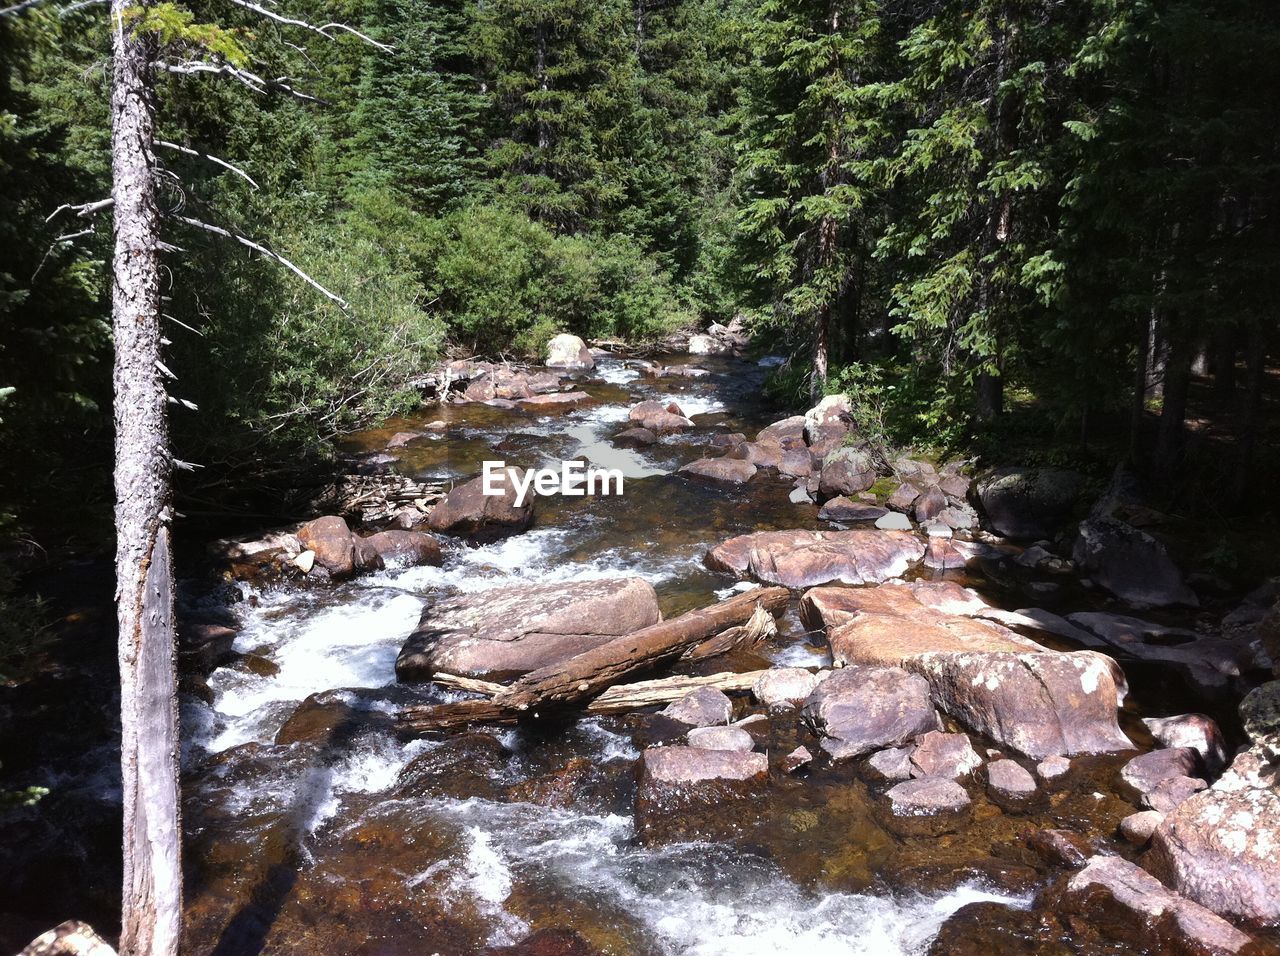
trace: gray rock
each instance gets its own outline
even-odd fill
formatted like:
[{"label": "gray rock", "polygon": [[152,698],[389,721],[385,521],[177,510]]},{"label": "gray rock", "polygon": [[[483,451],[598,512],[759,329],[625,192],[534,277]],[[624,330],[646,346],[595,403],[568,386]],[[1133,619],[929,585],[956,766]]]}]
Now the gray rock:
[{"label": "gray rock", "polygon": [[1037,788],[1035,780],[1029,772],[1013,760],[999,759],[987,765],[987,789],[992,801],[1003,807],[1010,808],[1020,808],[1036,796]]},{"label": "gray rock", "polygon": [[754,683],[752,689],[753,694],[760,703],[770,708],[796,707],[801,705],[812,693],[820,683],[821,677],[802,668],[774,668],[763,673]]},{"label": "gray rock", "polygon": [[1005,537],[1024,539],[1050,538],[1071,518],[1085,484],[1085,477],[1074,471],[1052,468],[1001,468],[980,477],[973,488],[991,529]]},{"label": "gray rock", "polygon": [[897,667],[855,666],[841,669],[821,683],[805,703],[802,716],[822,739],[822,747],[835,759],[855,757],[884,747],[900,745],[939,726],[938,717],[930,700],[928,682]]},{"label": "gray rock", "polygon": [[890,512],[877,519],[875,523],[875,527],[881,530],[898,531],[910,531],[912,528],[912,524],[909,518],[904,514],[896,512]]},{"label": "gray rock", "polygon": [[712,750],[751,751],[754,747],[754,741],[747,731],[735,726],[706,726],[692,728],[686,736],[690,747]]},{"label": "gray rock", "polygon": [[912,775],[911,755],[914,747],[888,748],[877,752],[868,758],[864,766],[867,775],[874,780],[896,782],[910,779]]},{"label": "gray rock", "polygon": [[549,367],[579,369],[594,369],[595,362],[591,352],[581,338],[573,334],[563,333],[552,338],[547,345],[547,356],[545,364]]},{"label": "gray rock", "polygon": [[950,779],[958,779],[968,776],[981,766],[982,759],[973,748],[966,734],[958,733],[947,733],[939,731],[931,731],[919,737],[910,758],[913,777],[944,777]]},{"label": "gray rock", "polygon": [[1124,817],[1119,823],[1119,832],[1125,840],[1138,846],[1143,846],[1147,844],[1159,825],[1164,819],[1164,814],[1156,810],[1143,810]]},{"label": "gray rock", "polygon": [[871,487],[876,482],[876,471],[874,461],[869,453],[853,448],[842,448],[828,454],[824,459],[819,477],[819,491],[825,497],[845,496],[854,495]]},{"label": "gray rock", "polygon": [[1161,718],[1147,718],[1142,721],[1156,740],[1165,748],[1190,748],[1198,754],[1202,765],[1210,775],[1217,775],[1227,764],[1227,753],[1225,740],[1217,723],[1209,716],[1202,714],[1187,714]]},{"label": "gray rock", "polygon": [[1174,605],[1198,606],[1198,600],[1162,544],[1150,535],[1114,519],[1106,518],[1082,522],[1073,552],[1074,562],[1099,585],[1130,605],[1140,607],[1162,607]]},{"label": "gray rock", "polygon": [[661,713],[677,721],[696,727],[721,726],[728,724],[732,713],[732,700],[722,692],[713,688],[703,687],[693,691],[681,699],[667,706]]}]

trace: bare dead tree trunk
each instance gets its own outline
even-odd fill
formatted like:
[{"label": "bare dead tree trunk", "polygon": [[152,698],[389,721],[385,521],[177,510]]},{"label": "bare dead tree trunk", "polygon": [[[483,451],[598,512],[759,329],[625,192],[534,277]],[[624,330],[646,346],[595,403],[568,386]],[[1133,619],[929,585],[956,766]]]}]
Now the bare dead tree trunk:
[{"label": "bare dead tree trunk", "polygon": [[154,42],[150,36],[135,33],[126,23],[126,11],[138,8],[137,0],[111,0],[114,58],[111,98],[114,223],[113,288],[115,463],[118,648],[121,685],[121,756],[123,799],[123,904],[120,952],[126,956],[169,956],[178,952],[181,924],[181,838],[178,770],[179,758],[171,549],[171,462],[161,366],[159,224],[154,155]]}]

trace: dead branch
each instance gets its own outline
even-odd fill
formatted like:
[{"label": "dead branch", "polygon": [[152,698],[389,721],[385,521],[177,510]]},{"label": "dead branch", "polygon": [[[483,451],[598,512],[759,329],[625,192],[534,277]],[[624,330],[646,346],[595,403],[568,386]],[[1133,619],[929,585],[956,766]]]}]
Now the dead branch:
[{"label": "dead branch", "polygon": [[691,648],[682,656],[682,660],[700,660],[724,654],[734,650],[752,648],[778,632],[773,616],[758,606],[756,612],[746,625],[730,628]]},{"label": "dead branch", "polygon": [[331,23],[320,25],[284,16],[249,0],[230,0],[233,4],[252,11],[277,23],[310,31],[331,40],[336,38],[328,31],[338,30],[353,35],[372,46],[384,52],[393,52],[394,48],[376,41],[360,31],[346,24],[340,23]]},{"label": "dead branch", "polygon": [[255,189],[259,188],[255,180],[240,168],[217,156],[167,141],[156,140],[154,144],[182,153],[200,158],[224,168],[245,180]]},{"label": "dead branch", "polygon": [[280,91],[303,101],[324,104],[323,100],[302,92],[294,87],[289,77],[280,77],[273,79],[267,79],[250,71],[234,67],[229,64],[218,64],[199,61],[186,61],[179,63],[168,63],[161,61],[152,64],[156,69],[176,75],[186,75],[203,74],[229,76],[256,93],[263,94],[274,91]]},{"label": "dead branch", "polygon": [[345,300],[329,290],[285,257],[240,234],[191,217],[170,214],[176,219],[191,226],[235,241],[281,264],[336,304],[345,312],[349,307]]},{"label": "dead branch", "polygon": [[114,198],[109,198],[78,204],[62,204],[46,217],[45,223],[50,222],[64,211],[70,211],[79,217],[86,218],[101,210],[113,206]]},{"label": "dead branch", "polygon": [[476,722],[536,719],[544,713],[578,705],[602,695],[610,687],[637,672],[680,656],[685,650],[730,627],[741,625],[755,617],[758,606],[773,616],[785,610],[791,594],[787,589],[774,587],[739,594],[710,607],[695,610],[610,641],[559,664],[535,670],[523,676],[489,700],[407,708],[398,716],[404,729],[417,732],[446,729]]}]

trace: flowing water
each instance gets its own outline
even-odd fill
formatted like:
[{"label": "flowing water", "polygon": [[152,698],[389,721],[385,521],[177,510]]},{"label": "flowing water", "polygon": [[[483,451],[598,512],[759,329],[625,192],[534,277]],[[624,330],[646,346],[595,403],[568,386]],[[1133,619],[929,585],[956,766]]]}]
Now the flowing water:
[{"label": "flowing water", "polygon": [[[519,729],[430,740],[397,737],[390,716],[406,703],[453,699],[443,690],[396,685],[393,661],[425,604],[454,592],[480,592],[512,584],[638,575],[653,583],[667,616],[717,600],[736,585],[701,564],[706,547],[734,534],[760,529],[818,527],[815,506],[790,502],[790,482],[764,472],[743,489],[712,488],[672,474],[681,464],[704,455],[715,431],[754,431],[780,415],[761,399],[764,364],[707,358],[708,378],[648,378],[611,359],[576,383],[596,400],[568,413],[541,416],[473,403],[429,410],[448,429],[401,450],[400,471],[426,479],[465,479],[491,458],[530,468],[581,456],[627,475],[622,497],[541,497],[534,528],[482,547],[450,542],[443,567],[391,569],[338,585],[258,590],[242,585],[237,662],[210,675],[206,700],[185,700],[190,944],[197,953],[471,953],[512,945],[537,931],[573,930],[599,951],[628,954],[887,954],[924,952],[947,916],[971,901],[1023,907],[1034,889],[1035,872],[990,843],[1012,843],[1019,823],[978,799],[979,836],[910,842],[881,829],[866,785],[837,770],[774,783],[768,797],[694,819],[638,826],[632,812],[638,747],[671,731],[651,716],[593,718],[533,735]],[[609,442],[637,400],[675,400],[699,427],[641,450],[619,450]],[[822,646],[789,614],[776,638],[741,664],[827,662]],[[1100,793],[1085,793],[1054,808],[1058,819],[1111,822],[1129,808]],[[350,439],[348,451],[381,450],[392,433],[419,423],[408,418]],[[772,743],[792,746],[803,730],[779,721]]]}]

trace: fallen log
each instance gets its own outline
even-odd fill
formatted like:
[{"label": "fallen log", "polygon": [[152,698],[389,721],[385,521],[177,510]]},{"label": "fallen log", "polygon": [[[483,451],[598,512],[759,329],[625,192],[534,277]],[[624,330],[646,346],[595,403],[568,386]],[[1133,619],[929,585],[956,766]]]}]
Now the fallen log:
[{"label": "fallen log", "polygon": [[741,649],[750,649],[777,633],[776,623],[772,615],[758,605],[751,619],[744,625],[730,628],[699,643],[685,651],[680,660],[685,661],[701,660]]},{"label": "fallen log", "polygon": [[448,729],[473,723],[536,719],[549,713],[591,701],[632,674],[681,656],[686,650],[731,627],[741,626],[754,619],[758,606],[775,617],[786,608],[791,593],[784,587],[758,589],[737,595],[710,607],[699,609],[612,640],[561,663],[529,672],[489,699],[405,708],[397,717],[402,728],[415,732]]}]

